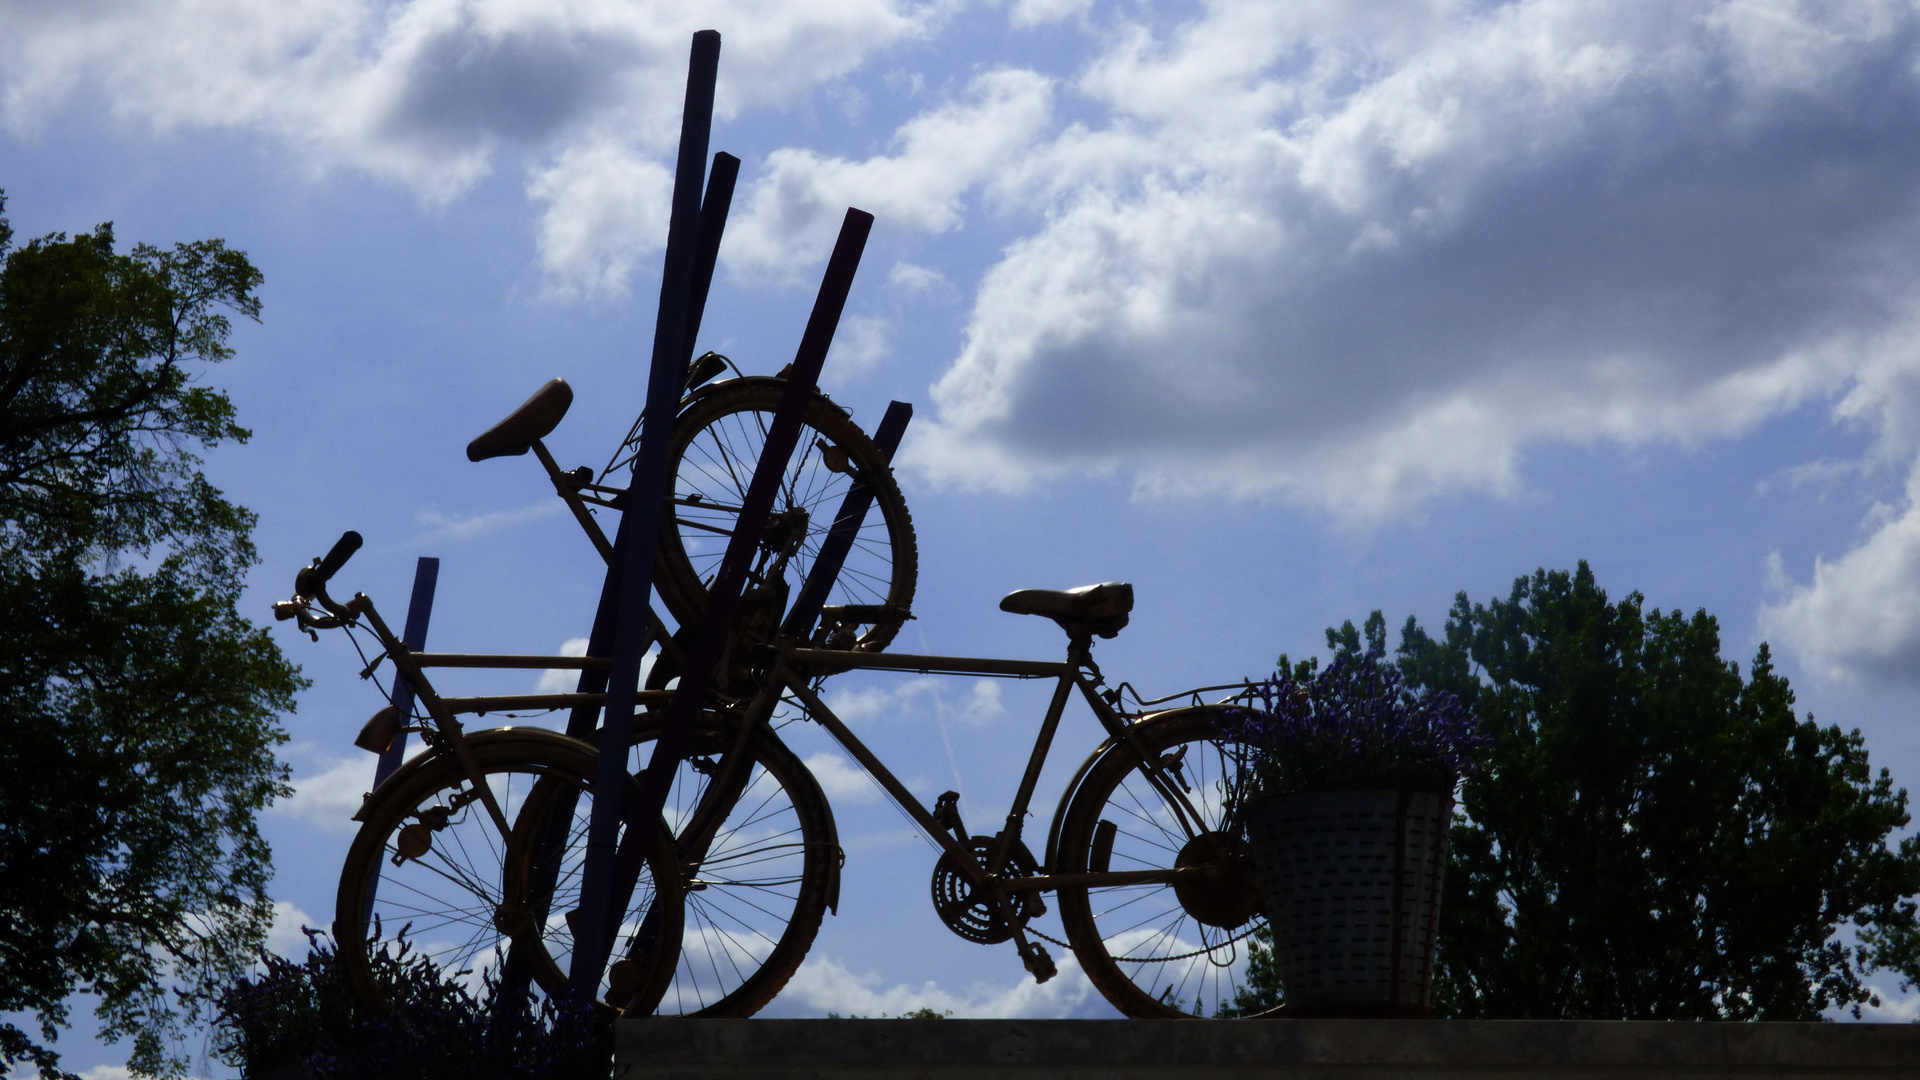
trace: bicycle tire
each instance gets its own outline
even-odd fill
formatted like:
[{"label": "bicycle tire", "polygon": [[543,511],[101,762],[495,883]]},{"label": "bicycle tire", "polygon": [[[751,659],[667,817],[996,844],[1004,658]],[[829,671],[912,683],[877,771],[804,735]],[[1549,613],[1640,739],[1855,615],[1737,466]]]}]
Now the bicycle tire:
[{"label": "bicycle tire", "polygon": [[[684,908],[674,970],[663,982],[656,1013],[715,1019],[753,1016],[782,990],[809,952],[829,904],[836,904],[839,851],[829,805],[807,767],[771,732],[763,729],[750,739],[753,769],[693,875],[680,882]],[[704,714],[665,802],[665,819],[677,830],[694,814],[722,756],[735,742],[738,721],[723,714]],[[532,975],[550,995],[565,994],[572,940],[564,924],[549,920],[532,958]],[[646,769],[660,729],[657,718],[637,716],[630,771],[637,776]],[[576,859],[555,883],[556,908],[578,891]],[[638,925],[632,909],[623,915],[622,926]],[[574,836],[568,850],[581,848],[583,837]],[[677,851],[676,858],[684,866],[689,854]],[[628,1016],[645,1013],[628,1006]]]},{"label": "bicycle tire", "polygon": [[[797,594],[856,474],[871,482],[875,498],[825,603],[835,605],[886,605],[900,616],[873,623],[846,645],[868,651],[881,650],[893,639],[911,606],[917,574],[917,548],[910,515],[888,464],[871,439],[834,403],[817,394],[808,406],[801,435],[772,511],[777,515],[798,510],[806,512],[805,534],[787,570],[791,592]],[[669,462],[672,485],[659,534],[656,585],[667,608],[682,626],[696,623],[705,603],[706,584],[717,570],[786,385],[770,379],[745,379],[718,385],[697,395],[676,420]],[[830,468],[821,443],[846,456],[845,472]]]},{"label": "bicycle tire", "polygon": [[1222,722],[1230,715],[1220,707],[1202,706],[1169,711],[1136,723],[1131,732],[1149,758],[1162,761],[1176,753],[1184,800],[1202,819],[1206,830],[1197,836],[1140,768],[1141,756],[1127,739],[1108,746],[1069,795],[1058,842],[1054,871],[1067,875],[1097,869],[1096,843],[1106,821],[1107,866],[1114,872],[1213,863],[1229,871],[1225,876],[1179,886],[1167,883],[1060,888],[1057,901],[1067,936],[1090,982],[1125,1016],[1144,1019],[1271,1015],[1278,1003],[1264,1000],[1247,978],[1259,932],[1266,923],[1243,826],[1223,811],[1244,782],[1244,745]]},{"label": "bicycle tire", "polygon": [[[404,934],[412,955],[427,957],[448,973],[477,971],[489,963],[488,952],[506,952],[510,938],[501,928],[511,904],[526,902],[527,867],[513,867],[509,859],[532,848],[501,836],[460,765],[449,753],[428,753],[409,761],[368,798],[363,825],[349,849],[336,899],[334,936],[346,981],[356,997],[379,1013],[391,1012],[394,1004],[375,971],[374,952],[391,949]],[[564,789],[586,796],[577,802],[590,809],[596,757],[593,747],[542,728],[497,728],[466,736],[467,747],[512,825],[525,807]],[[655,895],[658,882],[675,880],[664,830],[657,830],[636,894]],[[411,856],[401,854],[402,833],[415,826],[425,827],[428,847]],[[660,905],[671,915],[681,910],[678,902]],[[377,880],[373,903],[367,903],[368,885]],[[648,985],[664,981],[650,971]]]}]

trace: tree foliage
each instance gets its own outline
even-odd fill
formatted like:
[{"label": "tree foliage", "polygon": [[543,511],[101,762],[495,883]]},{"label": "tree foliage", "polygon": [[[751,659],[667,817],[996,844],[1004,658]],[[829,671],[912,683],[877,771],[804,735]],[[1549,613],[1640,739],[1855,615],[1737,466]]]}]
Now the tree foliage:
[{"label": "tree foliage", "polygon": [[[1541,571],[1516,581],[1509,598],[1476,605],[1460,593],[1438,640],[1408,619],[1397,655],[1412,684],[1452,692],[1473,705],[1490,744],[1481,771],[1464,783],[1442,913],[1435,1012],[1458,1017],[1810,1020],[1836,1005],[1856,1008],[1874,997],[1861,978],[1879,963],[1907,967],[1896,946],[1911,940],[1920,881],[1920,840],[1888,841],[1908,820],[1905,791],[1871,770],[1862,735],[1795,715],[1793,692],[1762,644],[1746,676],[1721,657],[1717,621],[1707,613],[1645,611],[1638,592],[1611,603],[1584,561],[1574,573]],[[1361,634],[1349,624],[1328,638],[1337,649],[1359,649]],[[1385,623],[1376,612],[1365,628],[1366,645],[1385,647]],[[1865,931],[1865,942],[1848,940],[1846,927]]]},{"label": "tree foliage", "polygon": [[[104,1035],[132,1037],[135,1070],[177,1074],[184,1064],[172,1049],[185,1021],[253,957],[270,922],[269,853],[254,820],[266,803],[289,790],[272,748],[285,739],[276,722],[303,683],[268,636],[235,610],[245,571],[255,562],[251,515],[208,483],[192,450],[248,438],[225,394],[195,383],[197,369],[230,356],[226,310],[257,318],[259,274],[243,255],[214,240],[117,254],[108,224],[80,236],[51,235],[15,248],[0,216],[0,601],[10,616],[0,623],[0,1005],[0,1012],[34,1015],[40,1040],[54,1041],[74,993],[95,993]],[[33,1062],[46,1074],[58,1074],[56,1053],[13,1024],[0,1022],[0,1062]]]}]

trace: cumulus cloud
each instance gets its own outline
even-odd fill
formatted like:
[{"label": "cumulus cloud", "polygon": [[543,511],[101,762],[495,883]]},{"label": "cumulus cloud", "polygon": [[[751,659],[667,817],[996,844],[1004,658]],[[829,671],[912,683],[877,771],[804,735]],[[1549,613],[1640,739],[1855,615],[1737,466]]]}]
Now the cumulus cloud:
[{"label": "cumulus cloud", "polygon": [[[578,687],[581,673],[578,669],[544,669],[536,682],[534,693],[541,694],[573,693]],[[566,640],[559,648],[558,656],[584,657],[590,643],[588,638],[578,637]],[[642,685],[655,653],[650,653],[642,660]]]},{"label": "cumulus cloud", "polygon": [[1052,80],[1029,70],[996,70],[974,77],[961,98],[921,114],[903,125],[892,138],[892,152],[860,160],[825,156],[804,148],[784,148],[770,153],[746,200],[745,213],[730,225],[722,257],[730,267],[745,273],[768,272],[784,277],[821,262],[832,245],[846,207],[855,206],[874,214],[883,226],[937,234],[960,228],[964,221],[963,197],[985,184],[1023,153],[1050,121]]},{"label": "cumulus cloud", "polygon": [[864,803],[877,801],[882,793],[876,784],[863,769],[839,754],[829,751],[823,751],[807,757],[804,762],[830,800],[843,802]]},{"label": "cumulus cloud", "polygon": [[1100,1008],[1101,1000],[1070,953],[1058,958],[1058,976],[1042,985],[1025,976],[1007,986],[978,985],[956,993],[930,979],[918,985],[902,984],[886,985],[877,973],[857,974],[832,957],[818,954],[808,957],[781,994],[782,1012],[797,1006],[820,1015],[828,1012],[865,1017],[896,1016],[926,1008],[958,1017],[1023,1018],[1056,1018],[1089,1014]]},{"label": "cumulus cloud", "polygon": [[1829,677],[1842,678],[1863,674],[1895,682],[1920,683],[1920,464],[1909,477],[1903,506],[1877,505],[1868,520],[1870,531],[1866,541],[1832,561],[1817,559],[1809,583],[1790,584],[1775,554],[1773,570],[1781,596],[1761,612],[1761,625],[1768,635],[1793,648],[1806,662]]},{"label": "cumulus cloud", "polygon": [[527,189],[533,198],[546,204],[538,234],[538,255],[558,295],[616,295],[624,290],[635,259],[663,247],[670,210],[673,175],[666,166],[615,140],[605,139],[565,149],[551,165],[535,173]]},{"label": "cumulus cloud", "polygon": [[886,320],[872,316],[852,315],[843,318],[834,338],[829,363],[825,369],[824,384],[830,391],[857,380],[874,369],[890,355],[889,328]]},{"label": "cumulus cloud", "polygon": [[556,156],[533,180],[533,196],[550,205],[542,234],[543,256],[563,252],[587,217],[607,212],[583,203],[582,190],[635,171],[622,153],[670,154],[677,133],[690,34],[717,26],[727,33],[716,108],[721,117],[755,105],[784,103],[857,68],[879,49],[925,35],[942,15],[943,5],[899,0],[855,0],[770,6],[751,0],[635,2],[628,0],[200,0],[84,0],[0,6],[0,120],[15,132],[31,132],[76,92],[98,93],[122,116],[158,127],[235,127],[271,132],[307,153],[318,168],[346,165],[398,180],[433,202],[453,198],[489,171],[503,146]]},{"label": "cumulus cloud", "polygon": [[274,901],[272,921],[264,945],[269,952],[295,960],[305,957],[310,950],[310,942],[303,930],[307,928],[327,930],[327,921],[320,920],[288,901]]},{"label": "cumulus cloud", "polygon": [[[375,762],[371,756],[363,755],[357,758],[329,759],[318,771],[293,780],[294,794],[270,807],[269,812],[294,817],[316,826],[336,832],[352,832],[359,826],[351,817],[360,810],[364,797],[372,788]],[[414,750],[418,753],[419,740],[412,740]]]},{"label": "cumulus cloud", "polygon": [[994,185],[1039,219],[982,277],[962,350],[934,387],[935,423],[920,425],[904,456],[933,479],[970,487],[1022,488],[1063,474],[1122,472],[1148,493],[1289,497],[1358,521],[1405,513],[1443,491],[1515,491],[1524,449],[1549,441],[1693,441],[1740,433],[1789,407],[1856,394],[1844,407],[1877,424],[1890,396],[1868,376],[1877,355],[1911,353],[1920,147],[1905,136],[1920,119],[1920,21],[1909,7],[1867,0],[1830,4],[1525,0],[1493,7],[1408,3],[1357,13],[1348,5],[1213,3],[1183,21],[1136,25],[1129,13],[1096,14],[1105,45],[1072,87],[1097,116],[1058,130]]}]

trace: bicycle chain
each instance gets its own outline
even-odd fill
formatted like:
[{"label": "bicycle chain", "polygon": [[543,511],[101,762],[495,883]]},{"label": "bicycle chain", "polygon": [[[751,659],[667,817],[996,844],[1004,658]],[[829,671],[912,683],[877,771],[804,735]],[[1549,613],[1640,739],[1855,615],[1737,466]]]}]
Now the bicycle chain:
[{"label": "bicycle chain", "polygon": [[[1111,958],[1117,963],[1165,963],[1210,954],[1223,945],[1233,945],[1247,937],[1253,932],[1251,929],[1246,932],[1210,948],[1204,948],[1187,953],[1161,957],[1136,957],[1124,956]],[[1070,943],[1053,937],[1035,927],[1029,925],[1023,928],[1026,932],[1072,952]]]}]

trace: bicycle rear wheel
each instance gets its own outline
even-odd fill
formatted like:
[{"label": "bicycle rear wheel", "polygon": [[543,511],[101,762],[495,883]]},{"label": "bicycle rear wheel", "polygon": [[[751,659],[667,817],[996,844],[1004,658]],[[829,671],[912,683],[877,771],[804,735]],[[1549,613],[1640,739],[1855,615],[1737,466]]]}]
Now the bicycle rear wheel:
[{"label": "bicycle rear wheel", "polygon": [[[748,770],[709,842],[699,851],[681,834],[675,857],[682,867],[684,908],[679,938],[666,953],[676,960],[671,975],[662,975],[657,1014],[716,1018],[752,1016],[779,993],[805,958],[837,889],[839,850],[828,804],[809,771],[772,732],[756,731],[747,744]],[[703,716],[668,795],[663,814],[677,835],[687,827],[718,774],[724,755],[736,744],[739,720],[710,712]],[[571,961],[572,933],[565,920],[548,918],[530,956],[533,976],[553,995],[565,994]],[[637,776],[645,770],[660,733],[656,717],[637,716],[630,770]],[[561,910],[577,901],[579,857],[570,853],[554,887],[554,909]],[[622,921],[625,945],[647,922],[646,898],[638,894]],[[566,846],[569,853],[584,851],[584,821]],[[530,806],[560,805],[541,791],[528,801]]]},{"label": "bicycle rear wheel", "polygon": [[[893,639],[912,603],[917,572],[917,548],[910,515],[887,462],[868,436],[837,406],[817,394],[808,406],[799,442],[786,468],[764,545],[797,535],[797,549],[785,572],[794,595],[809,572],[856,477],[869,482],[875,497],[825,603],[832,605],[884,606],[897,613],[866,625],[848,645],[876,652]],[[714,387],[697,397],[676,421],[670,455],[672,489],[659,540],[656,585],[668,609],[683,626],[695,622],[704,606],[707,584],[718,570],[785,387],[781,380],[749,379]]]},{"label": "bicycle rear wheel", "polygon": [[1145,755],[1172,781],[1171,790],[1150,778],[1130,740],[1115,743],[1091,766],[1070,799],[1061,829],[1055,868],[1061,874],[1211,866],[1217,873],[1200,881],[1061,888],[1058,908],[1068,937],[1090,981],[1122,1014],[1136,1018],[1235,1017],[1267,1015],[1280,1003],[1264,932],[1266,922],[1243,823],[1227,813],[1244,784],[1245,749],[1220,707],[1177,709],[1140,722],[1132,730]]},{"label": "bicycle rear wheel", "polygon": [[[451,754],[432,752],[409,761],[369,797],[362,828],[349,849],[336,900],[334,935],[347,984],[364,1003],[383,1014],[394,1007],[386,958],[397,956],[403,935],[409,955],[424,956],[448,973],[477,973],[509,950],[511,933],[523,933],[527,869],[509,864],[517,846],[500,834],[471,780]],[[596,755],[590,746],[543,729],[499,728],[470,734],[466,743],[485,781],[511,824],[529,815],[544,819],[557,792],[572,792],[583,813],[590,807]],[[651,898],[676,877],[663,830],[656,830],[636,894]],[[677,917],[679,903],[661,903],[661,907]]]}]

